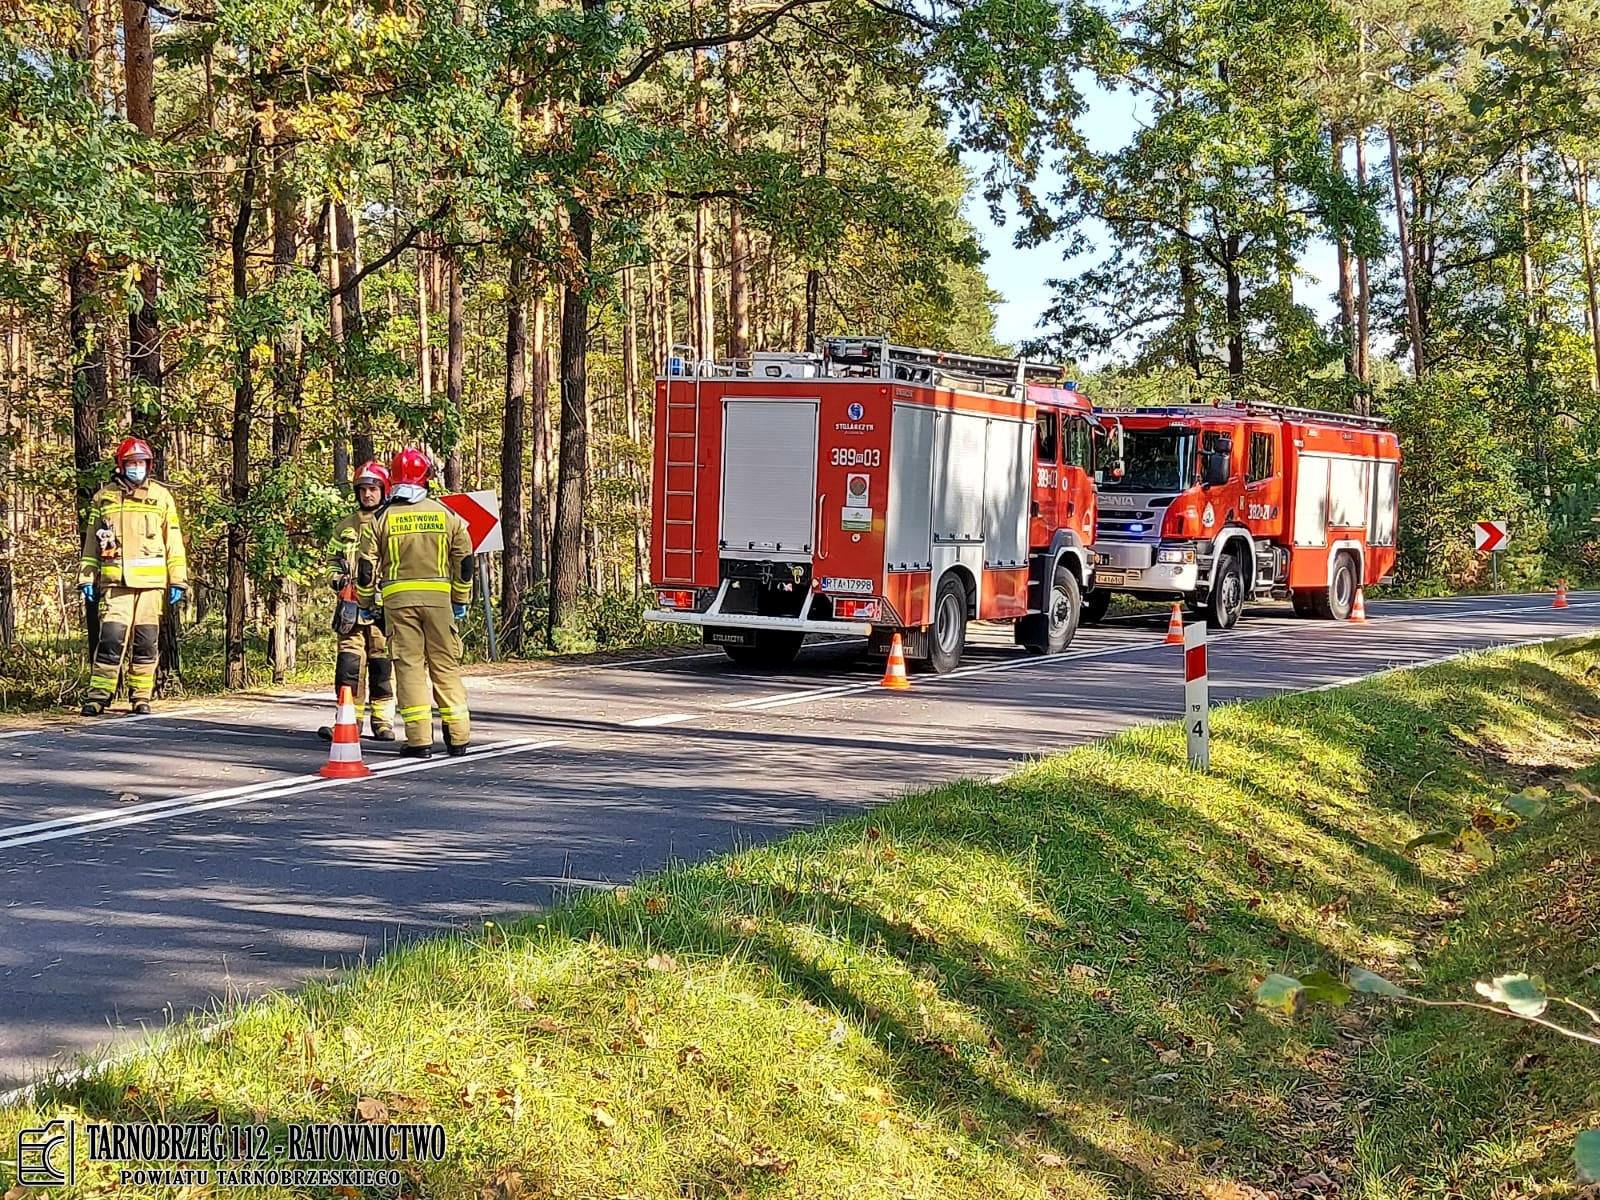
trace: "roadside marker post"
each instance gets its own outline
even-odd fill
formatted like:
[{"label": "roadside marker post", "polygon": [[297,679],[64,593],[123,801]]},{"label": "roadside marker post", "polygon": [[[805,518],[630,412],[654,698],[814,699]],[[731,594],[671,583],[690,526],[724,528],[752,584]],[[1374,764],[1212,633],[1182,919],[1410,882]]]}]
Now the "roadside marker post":
[{"label": "roadside marker post", "polygon": [[1206,621],[1190,622],[1184,629],[1185,723],[1189,763],[1192,769],[1210,772],[1210,735]]}]

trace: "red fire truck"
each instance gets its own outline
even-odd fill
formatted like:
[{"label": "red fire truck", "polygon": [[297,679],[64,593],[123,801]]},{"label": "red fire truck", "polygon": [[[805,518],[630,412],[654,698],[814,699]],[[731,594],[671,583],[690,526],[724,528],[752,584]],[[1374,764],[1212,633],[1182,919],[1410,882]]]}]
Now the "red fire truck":
[{"label": "red fire truck", "polygon": [[863,634],[880,654],[898,631],[909,657],[944,673],[958,664],[971,620],[1014,621],[1016,642],[1037,653],[1060,652],[1078,625],[1081,592],[1092,584],[1097,420],[1085,399],[1050,365],[905,347],[875,338],[829,339],[821,355],[759,354],[737,367],[685,362],[657,381],[651,567],[658,606],[646,620],[697,625],[736,662],[767,667],[789,663],[808,634]]},{"label": "red fire truck", "polygon": [[1349,616],[1358,586],[1371,586],[1389,576],[1396,562],[1397,492],[1400,452],[1396,435],[1379,419],[1282,406],[1254,404],[1242,407],[1193,406],[1121,410],[1101,417],[1119,421],[1124,431],[1124,472],[1104,483],[1099,497],[1096,586],[1085,597],[1083,620],[1092,624],[1102,617],[1113,593],[1184,601],[1214,627],[1233,627],[1250,597],[1291,598],[1299,615],[1343,620]]}]

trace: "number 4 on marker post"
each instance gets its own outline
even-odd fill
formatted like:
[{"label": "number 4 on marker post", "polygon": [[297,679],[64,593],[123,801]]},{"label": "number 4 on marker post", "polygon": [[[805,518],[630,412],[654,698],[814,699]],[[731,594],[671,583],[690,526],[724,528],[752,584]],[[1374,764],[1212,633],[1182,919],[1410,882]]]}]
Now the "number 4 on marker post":
[{"label": "number 4 on marker post", "polygon": [[1207,627],[1204,619],[1187,624],[1184,630],[1185,718],[1189,764],[1195,770],[1210,771],[1210,739],[1207,655]]}]

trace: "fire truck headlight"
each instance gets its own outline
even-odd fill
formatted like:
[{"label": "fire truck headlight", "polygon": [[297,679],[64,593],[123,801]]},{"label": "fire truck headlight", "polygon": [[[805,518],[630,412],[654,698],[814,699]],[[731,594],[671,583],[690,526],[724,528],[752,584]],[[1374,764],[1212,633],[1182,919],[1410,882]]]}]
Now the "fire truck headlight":
[{"label": "fire truck headlight", "polygon": [[1157,550],[1157,562],[1167,564],[1190,564],[1196,562],[1196,555],[1193,549],[1170,548]]}]

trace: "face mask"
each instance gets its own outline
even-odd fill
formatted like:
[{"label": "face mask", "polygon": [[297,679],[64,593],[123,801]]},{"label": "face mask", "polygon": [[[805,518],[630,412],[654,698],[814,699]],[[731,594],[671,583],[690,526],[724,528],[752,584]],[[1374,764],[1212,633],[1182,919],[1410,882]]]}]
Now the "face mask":
[{"label": "face mask", "polygon": [[393,487],[392,492],[394,498],[406,503],[414,503],[426,498],[427,491],[425,486],[412,484],[400,484]]},{"label": "face mask", "polygon": [[126,464],[123,470],[123,476],[130,484],[137,485],[142,484],[148,476],[148,464],[142,461],[135,461]]}]

